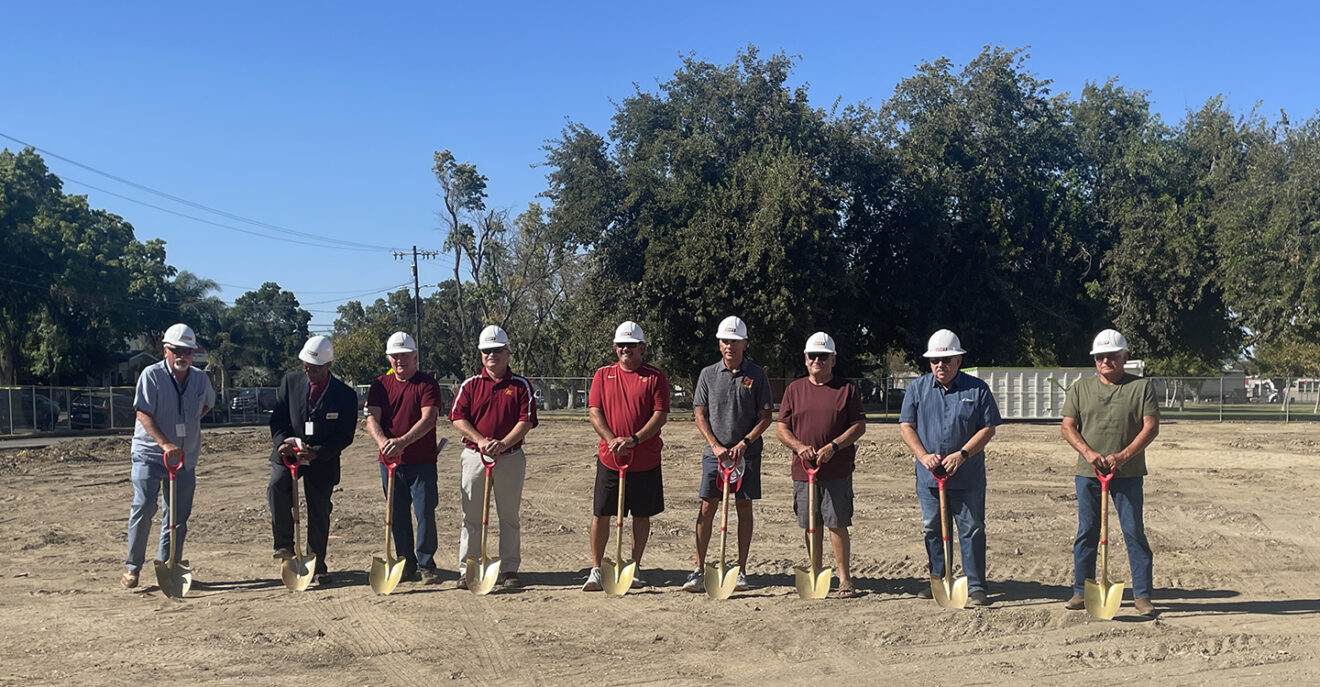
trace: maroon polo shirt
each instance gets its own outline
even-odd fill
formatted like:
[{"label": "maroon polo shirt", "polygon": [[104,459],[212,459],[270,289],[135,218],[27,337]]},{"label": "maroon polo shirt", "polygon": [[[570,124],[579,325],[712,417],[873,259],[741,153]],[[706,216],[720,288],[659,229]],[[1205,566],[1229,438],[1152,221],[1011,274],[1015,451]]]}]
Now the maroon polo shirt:
[{"label": "maroon polo shirt", "polygon": [[[487,438],[504,439],[518,422],[530,422],[534,428],[538,424],[533,389],[529,381],[506,368],[505,374],[499,379],[493,379],[483,367],[477,374],[463,381],[456,395],[449,416],[450,421],[465,420],[471,423],[478,432]],[[479,448],[464,436],[463,443],[474,450]],[[515,451],[523,445],[520,441],[517,445],[506,447],[506,451]]]},{"label": "maroon polo shirt", "polygon": [[[387,373],[373,381],[368,392],[367,407],[381,407],[381,424],[384,434],[391,439],[403,436],[421,419],[423,408],[442,405],[438,382],[431,376],[419,371],[406,381],[399,381],[393,373]],[[401,462],[405,464],[415,464],[436,463],[436,432],[433,427],[429,432],[404,449]]]}]

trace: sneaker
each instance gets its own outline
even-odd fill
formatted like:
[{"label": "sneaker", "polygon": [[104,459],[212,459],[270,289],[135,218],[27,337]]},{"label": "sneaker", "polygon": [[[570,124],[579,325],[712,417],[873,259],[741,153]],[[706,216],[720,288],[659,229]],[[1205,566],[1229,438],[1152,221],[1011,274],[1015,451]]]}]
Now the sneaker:
[{"label": "sneaker", "polygon": [[590,572],[581,590],[587,592],[602,591],[603,587],[601,583],[601,572],[599,567],[593,567]]},{"label": "sneaker", "polygon": [[989,599],[985,591],[981,590],[976,590],[969,593],[968,600],[973,606],[979,606],[983,607],[988,606],[992,603]]},{"label": "sneaker", "polygon": [[1137,612],[1141,615],[1147,617],[1155,617],[1157,612],[1150,598],[1146,597],[1142,597],[1134,599],[1134,605]]},{"label": "sneaker", "polygon": [[294,551],[289,547],[282,547],[275,550],[273,555],[273,559],[279,561],[287,560],[295,558]]},{"label": "sneaker", "polygon": [[649,586],[640,576],[640,569],[636,569],[631,584],[631,589],[640,589]]},{"label": "sneaker", "polygon": [[437,569],[422,569],[420,572],[420,579],[423,584],[439,584],[441,581],[441,577]]},{"label": "sneaker", "polygon": [[1085,610],[1085,598],[1083,594],[1073,594],[1068,600],[1065,605],[1066,609],[1071,610]]},{"label": "sneaker", "polygon": [[422,580],[422,574],[417,568],[407,569],[406,567],[401,576],[400,580],[404,582],[417,582]]},{"label": "sneaker", "polygon": [[933,599],[933,592],[930,586],[928,585],[920,588],[917,594],[917,598],[925,600],[929,600]]},{"label": "sneaker", "polygon": [[705,593],[703,571],[699,568],[691,572],[682,586],[682,590],[693,593]]},{"label": "sneaker", "polygon": [[126,569],[122,575],[120,581],[122,586],[129,589],[135,588],[139,583],[139,571]]},{"label": "sneaker", "polygon": [[502,585],[507,588],[521,588],[523,585],[516,571],[511,571],[504,574]]},{"label": "sneaker", "polygon": [[458,579],[455,581],[454,586],[457,589],[465,590],[469,588],[466,578],[466,574],[464,572],[460,572]]},{"label": "sneaker", "polygon": [[747,591],[749,588],[745,574],[741,571],[738,573],[734,591]]}]

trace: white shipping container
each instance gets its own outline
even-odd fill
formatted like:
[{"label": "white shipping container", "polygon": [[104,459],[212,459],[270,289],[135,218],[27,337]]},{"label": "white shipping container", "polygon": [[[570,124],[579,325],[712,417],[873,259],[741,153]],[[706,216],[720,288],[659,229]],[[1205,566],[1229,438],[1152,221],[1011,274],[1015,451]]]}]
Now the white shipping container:
[{"label": "white shipping container", "polygon": [[1084,377],[1096,374],[1095,368],[972,367],[961,371],[986,382],[994,396],[1002,417],[1007,420],[1043,420],[1060,418],[1066,390],[1074,383]]}]

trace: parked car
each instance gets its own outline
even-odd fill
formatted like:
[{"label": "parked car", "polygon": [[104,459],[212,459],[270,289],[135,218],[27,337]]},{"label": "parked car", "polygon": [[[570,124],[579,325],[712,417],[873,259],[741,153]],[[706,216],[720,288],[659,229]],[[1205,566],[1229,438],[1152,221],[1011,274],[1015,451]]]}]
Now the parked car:
[{"label": "parked car", "polygon": [[32,388],[14,387],[0,387],[0,434],[12,431],[29,430],[48,431],[54,429],[58,422],[61,411],[57,403]]},{"label": "parked car", "polygon": [[273,388],[261,388],[257,389],[240,389],[230,400],[230,410],[234,412],[246,413],[267,412],[273,412],[277,399],[277,390]]},{"label": "parked car", "polygon": [[95,390],[82,393],[71,401],[69,418],[71,427],[76,429],[83,428],[101,429],[108,428],[131,428],[135,422],[134,396],[132,391],[121,389]]}]

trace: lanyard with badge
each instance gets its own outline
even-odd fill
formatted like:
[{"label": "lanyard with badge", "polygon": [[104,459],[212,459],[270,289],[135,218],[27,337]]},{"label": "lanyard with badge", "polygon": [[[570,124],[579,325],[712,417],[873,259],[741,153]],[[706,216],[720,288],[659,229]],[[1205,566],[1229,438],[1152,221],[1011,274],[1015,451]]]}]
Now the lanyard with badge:
[{"label": "lanyard with badge", "polygon": [[184,410],[184,396],[187,385],[186,380],[183,388],[180,387],[174,374],[171,371],[169,378],[177,394],[177,404],[178,420],[175,426],[175,434],[178,439],[186,438],[187,430],[186,416]]},{"label": "lanyard with badge", "polygon": [[310,437],[315,433],[315,423],[313,417],[323,404],[328,393],[329,380],[327,380],[326,387],[322,391],[314,406],[311,401],[313,388],[309,379],[307,394],[306,404],[307,408],[307,419],[304,424],[304,432],[305,436]]}]

